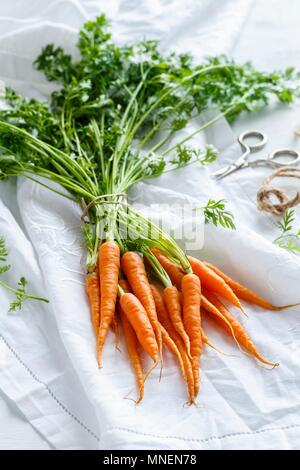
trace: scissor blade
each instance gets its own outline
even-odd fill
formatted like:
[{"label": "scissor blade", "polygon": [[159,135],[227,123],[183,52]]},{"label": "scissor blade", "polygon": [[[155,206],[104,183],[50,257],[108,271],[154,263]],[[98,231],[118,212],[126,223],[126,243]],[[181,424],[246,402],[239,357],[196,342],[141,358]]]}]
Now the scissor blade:
[{"label": "scissor blade", "polygon": [[221,170],[214,173],[212,174],[218,179],[220,179],[234,172],[239,169],[242,165],[230,164],[232,165],[227,166],[227,167],[222,169],[222,172]]},{"label": "scissor blade", "polygon": [[225,167],[223,167],[216,171],[212,173],[212,177],[213,176],[217,178],[224,176],[222,175],[228,172],[226,171],[229,171],[230,168],[231,170],[232,165],[228,165]]},{"label": "scissor blade", "polygon": [[220,176],[217,177],[217,179],[221,179],[228,176],[229,175],[242,168],[244,168],[248,166],[248,162],[244,162],[244,164],[242,165],[237,166],[236,164],[231,165],[231,167],[229,167],[227,171],[223,172]]}]

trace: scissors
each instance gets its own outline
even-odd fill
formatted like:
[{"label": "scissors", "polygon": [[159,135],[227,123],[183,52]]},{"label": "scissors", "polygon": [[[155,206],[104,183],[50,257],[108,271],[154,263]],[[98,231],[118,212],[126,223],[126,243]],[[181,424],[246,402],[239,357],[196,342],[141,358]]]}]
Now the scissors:
[{"label": "scissors", "polygon": [[[273,168],[288,167],[286,166],[297,165],[300,163],[300,154],[295,150],[287,148],[280,148],[273,151],[265,158],[253,160],[248,160],[251,154],[265,147],[268,139],[264,133],[259,131],[245,131],[237,138],[244,152],[236,161],[236,162],[220,169],[212,174],[218,179],[225,177],[238,170],[249,167],[254,167],[263,165],[267,165]],[[253,137],[257,139],[257,142],[247,144],[246,140]],[[285,162],[277,160],[281,157],[288,157],[288,161]]]}]

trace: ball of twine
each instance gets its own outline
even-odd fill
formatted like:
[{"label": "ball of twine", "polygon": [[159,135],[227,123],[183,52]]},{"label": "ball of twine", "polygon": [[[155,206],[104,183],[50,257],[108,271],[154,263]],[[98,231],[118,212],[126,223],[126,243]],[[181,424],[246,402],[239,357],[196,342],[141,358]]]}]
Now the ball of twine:
[{"label": "ball of twine", "polygon": [[[291,177],[300,179],[300,169],[293,167],[283,167],[276,170],[263,180],[262,185],[257,194],[257,204],[258,210],[263,211],[269,212],[275,215],[283,216],[286,211],[300,203],[300,191],[297,192],[294,197],[289,197],[286,192],[278,188],[274,187],[270,187],[269,184],[274,178],[281,177]],[[274,204],[271,200],[271,196],[277,198],[278,202]]]}]

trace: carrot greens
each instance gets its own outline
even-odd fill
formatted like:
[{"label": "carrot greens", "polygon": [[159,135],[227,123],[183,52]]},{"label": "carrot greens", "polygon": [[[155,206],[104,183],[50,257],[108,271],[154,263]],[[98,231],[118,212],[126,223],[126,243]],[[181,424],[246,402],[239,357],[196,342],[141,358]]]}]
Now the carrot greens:
[{"label": "carrot greens", "polygon": [[[128,208],[124,195],[134,184],[192,164],[205,165],[215,161],[218,152],[211,146],[201,150],[193,145],[193,138],[223,117],[232,121],[242,113],[255,111],[265,106],[273,96],[283,103],[289,103],[299,94],[298,75],[293,69],[268,73],[258,71],[249,63],[239,65],[224,56],[209,58],[197,65],[189,54],[161,53],[158,41],[144,40],[120,46],[113,41],[106,16],[101,15],[96,20],[87,22],[79,33],[78,44],[79,59],[75,59],[60,47],[46,45],[35,62],[36,69],[44,73],[47,79],[57,83],[48,103],[21,97],[10,88],[6,89],[6,109],[0,111],[0,179],[15,176],[25,176],[64,196],[79,202],[86,210],[86,216],[91,225],[84,230],[88,254],[87,269],[93,271],[96,263],[99,240],[106,238],[115,239],[123,250],[127,242],[121,239],[122,225],[130,223],[132,238],[143,237],[145,244],[152,246],[154,241],[146,235],[150,230],[157,235],[165,251],[178,260],[189,270],[184,253],[168,236]],[[233,229],[231,214],[227,212],[223,201],[209,201],[204,211],[206,220]],[[193,132],[181,133],[192,119],[196,123],[199,116],[203,122]],[[216,110],[214,117],[204,122],[203,113],[208,110]]]},{"label": "carrot greens", "polygon": [[[77,60],[60,47],[46,45],[35,62],[35,68],[56,86],[48,102],[22,97],[8,87],[5,94],[6,106],[0,110],[0,179],[19,176],[27,178],[81,205],[84,237],[87,256],[85,286],[90,309],[92,330],[96,337],[98,365],[102,366],[102,352],[112,326],[118,338],[118,322],[121,317],[128,350],[136,375],[139,392],[137,403],[142,399],[145,381],[160,359],[163,366],[163,345],[168,347],[175,355],[187,382],[190,405],[194,403],[200,386],[199,365],[203,342],[209,344],[201,325],[202,310],[217,319],[228,333],[258,359],[263,360],[243,328],[218,298],[223,298],[244,312],[240,298],[273,310],[280,309],[231,279],[212,265],[188,256],[169,234],[131,207],[127,199],[127,191],[137,183],[192,165],[202,167],[216,160],[218,151],[210,145],[200,149],[195,143],[195,137],[224,117],[231,122],[244,112],[257,111],[275,99],[282,103],[289,103],[299,96],[299,74],[293,69],[266,73],[257,70],[249,63],[240,65],[224,56],[208,58],[198,65],[189,54],[162,53],[157,41],[145,40],[119,46],[113,41],[106,16],[102,15],[95,20],[87,22],[79,33]],[[225,201],[211,199],[202,207],[206,223],[234,229],[233,215],[226,208]],[[22,277],[16,290],[0,280],[0,284],[16,294],[9,310],[19,309],[25,298],[47,301],[26,293],[26,279]],[[7,253],[4,242],[0,240],[1,275],[10,268],[6,263]],[[291,233],[292,216],[281,227],[283,234],[278,243]],[[142,353],[152,359],[151,366],[144,375]],[[149,283],[149,274],[160,283],[160,289]]]}]

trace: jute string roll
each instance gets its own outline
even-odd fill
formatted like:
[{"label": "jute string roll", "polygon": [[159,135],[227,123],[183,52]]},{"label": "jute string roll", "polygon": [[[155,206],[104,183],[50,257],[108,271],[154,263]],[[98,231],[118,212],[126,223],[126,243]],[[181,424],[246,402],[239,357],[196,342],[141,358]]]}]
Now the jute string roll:
[{"label": "jute string roll", "polygon": [[[262,185],[257,194],[257,204],[258,210],[262,211],[266,211],[276,215],[283,216],[286,211],[300,203],[300,191],[297,192],[294,197],[288,197],[285,191],[275,187],[270,187],[269,184],[274,178],[281,177],[291,177],[300,179],[300,169],[295,167],[283,167],[276,170],[263,180]],[[278,203],[271,202],[271,196],[276,196]]]}]

